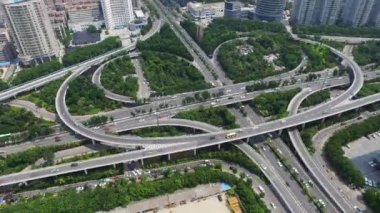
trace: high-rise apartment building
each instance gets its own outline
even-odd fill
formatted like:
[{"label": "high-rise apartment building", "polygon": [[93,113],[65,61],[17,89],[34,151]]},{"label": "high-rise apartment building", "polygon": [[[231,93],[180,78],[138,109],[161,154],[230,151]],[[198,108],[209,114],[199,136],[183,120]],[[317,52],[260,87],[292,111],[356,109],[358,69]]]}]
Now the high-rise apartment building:
[{"label": "high-rise apartment building", "polygon": [[[320,15],[319,20],[317,23],[323,25],[331,25],[335,24],[337,20],[338,20],[342,5],[342,0],[319,0],[319,1],[321,4],[321,12],[320,10],[321,17]],[[318,12],[319,14],[319,11],[315,11]]]},{"label": "high-rise apartment building", "polygon": [[273,21],[279,21],[282,19],[284,10],[286,5],[286,1],[284,0],[258,0],[256,10],[256,17],[262,20]]},{"label": "high-rise apartment building", "polygon": [[132,0],[101,0],[101,5],[102,7],[105,24],[107,29],[118,29],[122,28],[127,27],[130,22],[134,20],[133,9]]},{"label": "high-rise apartment building", "polygon": [[368,24],[372,26],[380,27],[380,0],[375,0],[375,2],[370,15],[369,19]]},{"label": "high-rise apartment building", "polygon": [[295,0],[293,5],[293,9],[291,17],[291,21],[292,23],[296,23],[300,25],[303,25],[314,24],[315,19],[314,16],[315,7],[317,6],[317,0]]},{"label": "high-rise apartment building", "polygon": [[47,8],[45,4],[42,0],[10,0],[2,2],[6,15],[8,26],[11,30],[12,38],[18,51],[21,62],[26,65],[29,65],[37,63],[42,63],[58,56],[60,51],[59,42],[56,38],[47,12]]},{"label": "high-rise apartment building", "polygon": [[302,25],[318,24],[325,25],[330,25],[335,23],[339,17],[342,5],[342,0],[294,0],[294,8],[292,12],[291,22]]},{"label": "high-rise apartment building", "polygon": [[363,26],[367,24],[369,20],[371,12],[374,7],[375,3],[375,0],[347,0],[343,9],[342,17],[342,21],[344,25],[355,27]]}]

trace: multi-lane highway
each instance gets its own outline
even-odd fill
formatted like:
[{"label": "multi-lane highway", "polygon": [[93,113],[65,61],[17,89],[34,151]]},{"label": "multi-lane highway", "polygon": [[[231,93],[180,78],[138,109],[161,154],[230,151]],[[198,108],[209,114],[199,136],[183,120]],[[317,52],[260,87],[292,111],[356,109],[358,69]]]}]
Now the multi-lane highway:
[{"label": "multi-lane highway", "polygon": [[[289,106],[290,116],[280,120],[272,121],[253,126],[226,131],[203,123],[178,119],[165,119],[160,121],[160,125],[170,125],[190,127],[213,133],[201,134],[197,135],[157,138],[143,138],[132,136],[125,136],[119,137],[106,134],[84,126],[73,118],[68,111],[65,101],[69,83],[84,72],[92,65],[97,64],[122,51],[135,49],[135,43],[128,46],[64,69],[19,86],[0,92],[0,102],[8,99],[18,94],[38,87],[71,73],[58,90],[55,102],[57,114],[63,123],[76,133],[85,137],[108,145],[130,149],[145,147],[145,149],[79,162],[77,166],[65,164],[12,174],[0,177],[0,185],[6,185],[79,171],[135,160],[139,160],[173,153],[197,149],[252,137],[297,126],[354,109],[380,101],[380,94],[374,95],[356,100],[351,100],[362,87],[364,80],[363,74],[359,66],[352,59],[336,49],[326,46],[335,54],[342,58],[351,69],[351,85],[347,90],[332,100],[300,113],[296,113],[299,105],[306,96],[323,88],[350,83],[347,78],[329,79],[284,87],[282,89],[295,88],[299,86],[305,90],[293,99]],[[163,110],[169,113],[169,117],[177,112],[195,107],[200,105],[217,106],[246,101],[252,99],[261,92],[246,93],[245,89],[246,83],[210,89],[209,91],[222,92],[222,96],[207,102],[181,106],[183,98],[195,93],[190,93],[164,98],[140,107],[148,109],[156,108],[154,104],[173,103],[174,107]],[[160,14],[165,17],[176,34],[190,51],[201,68],[202,73],[206,79],[215,85],[232,84],[230,80],[225,77],[223,72],[214,67],[199,47],[164,8],[160,3],[155,2],[158,6]],[[343,198],[317,169],[310,169],[317,167],[303,147],[298,147],[302,142],[296,131],[290,131],[290,136],[299,155],[309,169],[312,176],[340,211],[345,212],[352,212],[354,203]],[[283,199],[286,206],[290,212],[308,212],[305,208],[285,185],[281,177],[272,169],[264,169],[273,186]],[[117,130],[122,131],[155,125],[154,119],[141,120],[137,123],[130,120],[121,118],[118,122],[123,128]],[[265,164],[265,160],[255,154],[247,144],[242,143],[237,146],[254,161],[261,164]],[[307,43],[316,44],[317,42],[299,38],[292,34],[293,38]],[[213,72],[220,81],[216,81],[211,78]],[[234,137],[225,137],[230,133],[234,133]],[[100,80],[100,72],[96,76]],[[123,117],[130,117],[129,113]]]},{"label": "multi-lane highway", "polygon": [[39,78],[10,88],[6,90],[2,90],[0,93],[0,101],[4,101],[14,97],[21,93],[33,90],[47,84],[52,81],[56,80],[65,76],[69,73],[75,71],[83,69],[87,69],[92,66],[101,63],[114,55],[116,55],[121,52],[126,51],[132,51],[135,47],[135,43],[131,44],[131,45],[108,52],[102,55],[71,66],[57,71],[53,73]]},{"label": "multi-lane highway", "polygon": [[[308,169],[308,170],[315,181],[323,190],[330,199],[338,208],[343,210],[346,212],[353,209],[352,204],[343,197],[335,188],[323,174],[320,170],[320,166],[316,164],[302,140],[298,130],[295,128],[289,130],[289,136],[294,148],[299,155],[304,164]],[[304,90],[294,97],[290,103],[288,107],[289,114],[292,115],[296,114],[303,100],[307,98],[310,95],[318,90]]]},{"label": "multi-lane highway", "polygon": [[[134,137],[126,138],[122,138],[98,133],[90,130],[72,119],[67,109],[65,102],[65,97],[69,82],[84,71],[79,71],[71,74],[71,75],[61,86],[56,97],[56,103],[57,112],[62,121],[73,131],[90,139],[102,142],[108,145],[112,145],[124,147],[130,147],[134,145],[140,145],[162,143],[172,143],[197,142],[201,141],[204,142],[208,141],[211,143],[209,135],[192,136],[184,137],[159,138],[147,139],[143,139]],[[249,137],[290,127],[299,125],[304,123],[308,120],[313,121],[317,117],[308,116],[312,113],[318,113],[323,115],[316,116],[319,118],[327,114],[319,108],[310,110],[306,113],[298,114],[283,120],[271,122],[257,126],[254,129],[250,128],[236,130],[246,134],[239,134]],[[350,99],[359,91],[363,84],[364,80],[361,70],[357,63],[336,49],[329,47],[331,51],[343,59],[351,68],[353,79],[351,86],[343,93],[336,98],[324,104],[324,109],[328,109],[334,107],[338,104]],[[223,131],[217,135],[225,142],[233,141],[234,140],[223,137],[229,132]],[[305,42],[312,43],[317,43],[309,40],[302,40]],[[242,101],[247,97],[241,97]]]}]

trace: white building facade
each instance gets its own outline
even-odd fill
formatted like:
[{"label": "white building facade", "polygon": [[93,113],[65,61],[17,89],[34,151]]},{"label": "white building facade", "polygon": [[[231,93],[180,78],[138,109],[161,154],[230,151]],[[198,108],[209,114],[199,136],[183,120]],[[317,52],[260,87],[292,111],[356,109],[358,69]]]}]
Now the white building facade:
[{"label": "white building facade", "polygon": [[134,20],[134,18],[132,0],[101,0],[101,5],[102,7],[105,24],[107,29],[119,29],[123,28],[128,27],[129,23]]}]

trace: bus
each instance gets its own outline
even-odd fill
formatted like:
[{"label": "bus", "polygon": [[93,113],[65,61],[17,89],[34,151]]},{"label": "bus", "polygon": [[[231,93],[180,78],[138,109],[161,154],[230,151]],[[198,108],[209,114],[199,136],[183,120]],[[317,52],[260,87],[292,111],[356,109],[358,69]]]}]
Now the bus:
[{"label": "bus", "polygon": [[238,135],[237,134],[236,132],[233,132],[226,134],[225,138],[227,139],[234,138]]}]

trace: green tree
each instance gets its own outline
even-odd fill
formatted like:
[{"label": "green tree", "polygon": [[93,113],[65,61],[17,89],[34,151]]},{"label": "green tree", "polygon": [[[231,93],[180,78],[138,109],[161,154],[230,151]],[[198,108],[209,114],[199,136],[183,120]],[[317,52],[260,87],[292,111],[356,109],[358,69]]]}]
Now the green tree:
[{"label": "green tree", "polygon": [[89,33],[97,33],[98,32],[97,28],[93,25],[89,25],[87,29],[85,30]]}]

